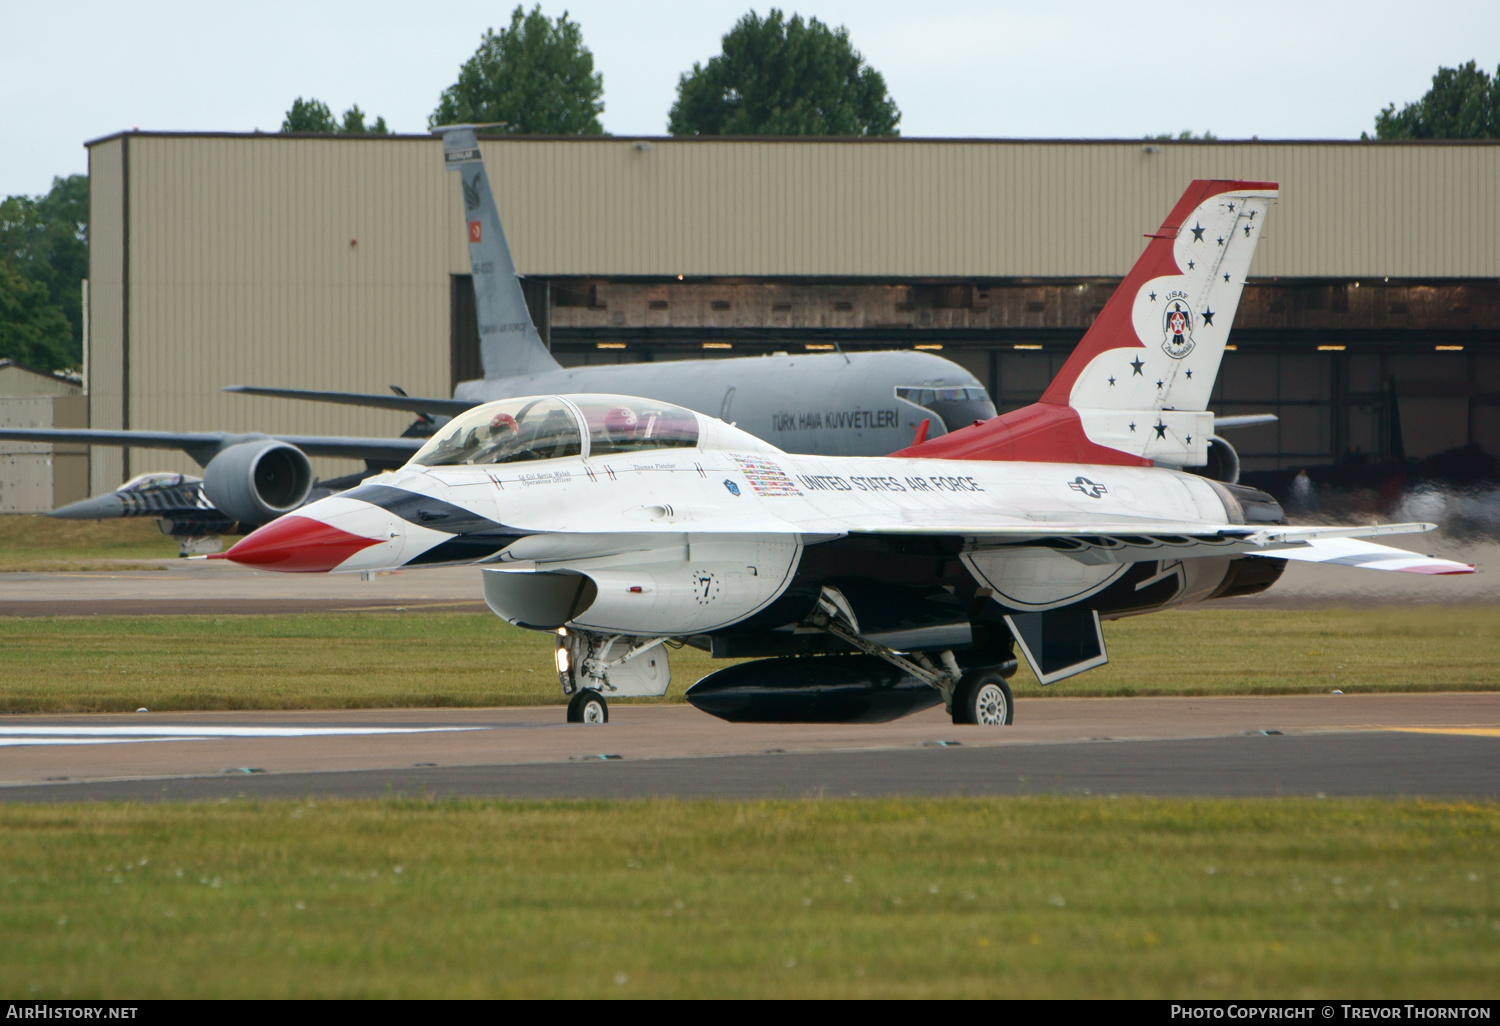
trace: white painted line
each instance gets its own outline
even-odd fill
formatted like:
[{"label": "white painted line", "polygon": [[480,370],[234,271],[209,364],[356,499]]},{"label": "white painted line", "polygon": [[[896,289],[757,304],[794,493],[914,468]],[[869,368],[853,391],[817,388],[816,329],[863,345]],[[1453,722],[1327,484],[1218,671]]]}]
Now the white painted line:
[{"label": "white painted line", "polygon": [[261,738],[335,736],[354,736],[474,731],[491,729],[486,727],[373,728],[299,727],[222,727],[197,725],[176,727],[172,726],[0,726],[0,741],[12,737],[83,737],[120,738],[133,737],[152,738],[191,737],[195,739],[242,737]]},{"label": "white painted line", "polygon": [[208,741],[217,739],[208,737],[199,737],[177,736],[173,737],[116,737],[94,738],[43,738],[39,737],[17,738],[0,737],[0,747],[71,745],[89,745],[181,741]]}]

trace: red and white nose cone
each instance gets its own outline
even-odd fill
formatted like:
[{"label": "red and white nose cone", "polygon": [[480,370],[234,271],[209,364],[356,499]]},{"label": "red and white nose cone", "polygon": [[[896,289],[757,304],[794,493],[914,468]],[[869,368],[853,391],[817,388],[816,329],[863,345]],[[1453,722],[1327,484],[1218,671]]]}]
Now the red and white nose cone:
[{"label": "red and white nose cone", "polygon": [[347,532],[319,520],[297,515],[287,515],[253,532],[235,544],[223,557],[245,565],[283,572],[330,572],[360,551],[381,543],[382,539],[364,537]]}]

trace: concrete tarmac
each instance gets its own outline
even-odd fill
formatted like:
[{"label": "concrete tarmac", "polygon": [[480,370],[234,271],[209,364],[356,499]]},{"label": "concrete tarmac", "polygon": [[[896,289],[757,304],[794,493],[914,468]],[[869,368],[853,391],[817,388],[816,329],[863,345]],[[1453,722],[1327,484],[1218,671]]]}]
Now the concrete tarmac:
[{"label": "concrete tarmac", "polygon": [[777,797],[918,794],[1091,793],[1186,795],[1412,795],[1500,799],[1500,694],[1385,694],[1211,698],[1039,699],[1018,702],[1017,724],[1003,729],[953,726],[939,709],[883,725],[738,725],[725,723],[684,705],[615,706],[609,726],[566,725],[560,708],[6,717],[0,723],[0,801],[187,800],[227,797],[373,797],[396,794],[443,797]]}]

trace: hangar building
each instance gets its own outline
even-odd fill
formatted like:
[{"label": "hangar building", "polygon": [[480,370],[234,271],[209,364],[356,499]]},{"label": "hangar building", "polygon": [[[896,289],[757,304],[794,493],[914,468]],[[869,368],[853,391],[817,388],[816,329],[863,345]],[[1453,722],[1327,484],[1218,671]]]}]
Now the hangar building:
[{"label": "hangar building", "polygon": [[[1283,194],[1255,259],[1213,405],[1219,413],[1278,412],[1281,421],[1235,434],[1247,471],[1388,461],[1398,416],[1407,456],[1423,457],[1471,443],[1500,457],[1500,145],[1493,142],[1177,142],[960,139],[564,138],[504,137],[481,144],[501,213],[539,327],[562,362],[659,360],[805,349],[927,347],[966,366],[988,385],[1002,411],[1034,401],[1191,178],[1276,179]],[[449,395],[454,382],[479,374],[458,177],[444,173],[440,142],[429,136],[348,137],[125,132],[89,143],[92,235],[88,354],[91,427],[397,435],[409,415],[221,393],[228,384]],[[143,470],[194,470],[177,452],[93,449],[89,485],[96,494]],[[317,460],[324,477],[356,469],[345,462]]]}]

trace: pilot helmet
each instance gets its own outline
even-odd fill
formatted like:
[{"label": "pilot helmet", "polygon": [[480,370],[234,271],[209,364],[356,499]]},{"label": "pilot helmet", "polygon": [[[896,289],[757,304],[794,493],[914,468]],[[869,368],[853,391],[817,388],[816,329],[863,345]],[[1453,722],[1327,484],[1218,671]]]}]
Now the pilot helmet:
[{"label": "pilot helmet", "polygon": [[611,436],[618,437],[628,437],[636,431],[639,421],[638,415],[632,409],[621,407],[616,407],[608,412],[604,419],[604,427]]}]

